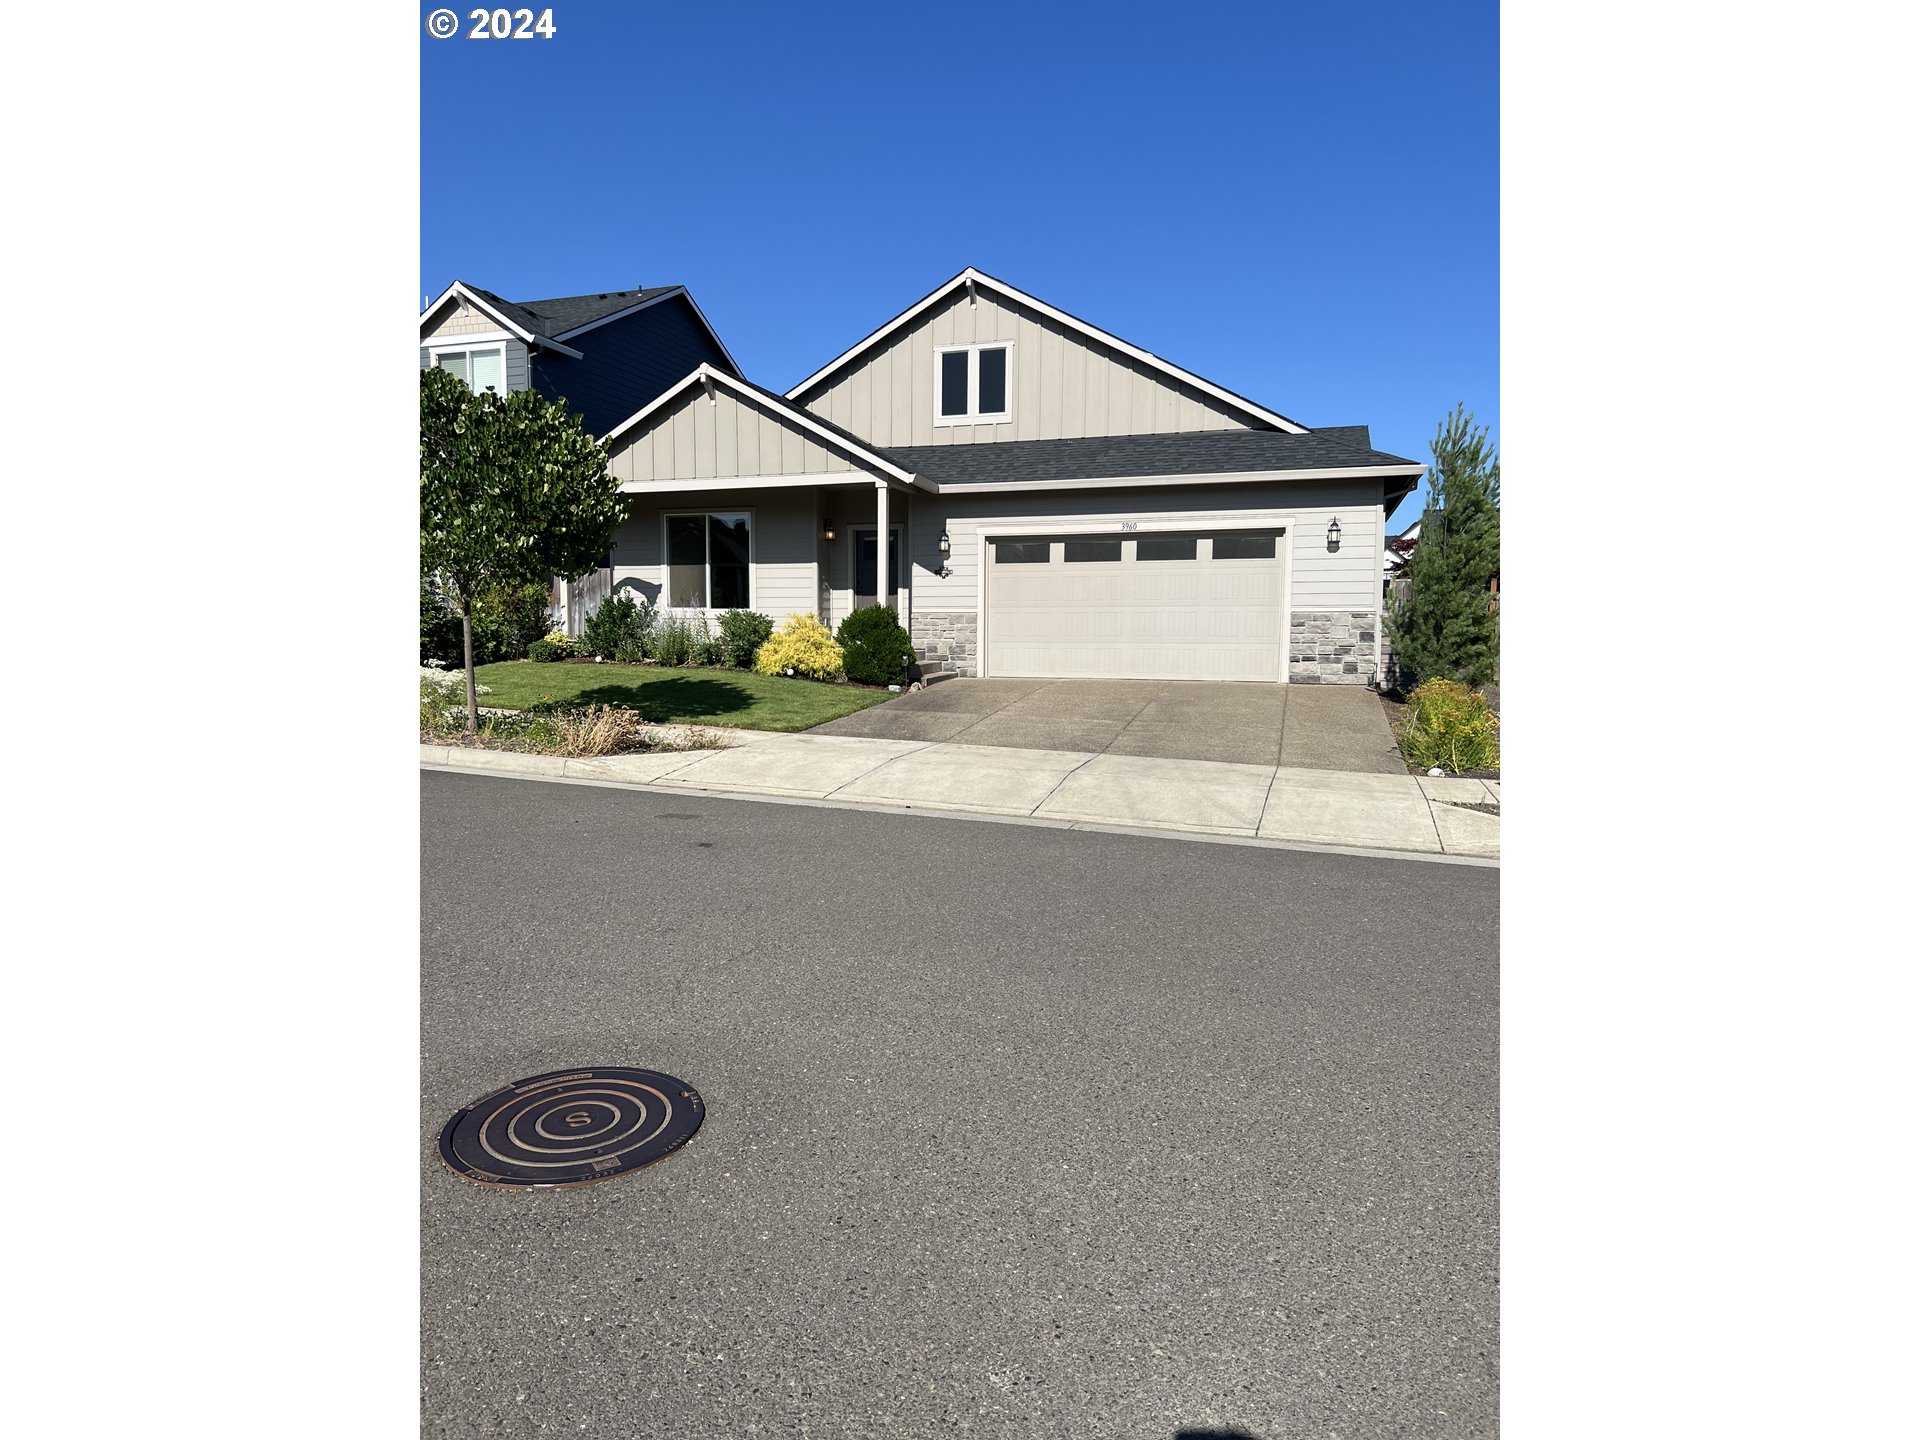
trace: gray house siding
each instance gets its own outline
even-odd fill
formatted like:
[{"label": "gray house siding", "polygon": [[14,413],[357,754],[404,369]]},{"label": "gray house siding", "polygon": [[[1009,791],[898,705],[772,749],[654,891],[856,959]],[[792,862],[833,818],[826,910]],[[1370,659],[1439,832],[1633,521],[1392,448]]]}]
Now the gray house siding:
[{"label": "gray house siding", "polygon": [[[1022,305],[978,286],[972,305],[962,289],[916,318],[880,347],[856,357],[793,399],[880,447],[1262,428],[1230,406]],[[941,346],[1003,341],[1011,347],[1011,419],[1001,423],[935,424],[935,354]]]},{"label": "gray house siding", "polygon": [[532,356],[531,385],[549,398],[564,397],[592,435],[604,435],[705,362],[731,373],[732,368],[685,298],[676,296],[562,342],[583,354],[581,361],[543,350]]},{"label": "gray house siding", "polygon": [[789,614],[818,612],[820,601],[818,577],[820,501],[811,487],[744,492],[727,488],[638,499],[617,533],[612,555],[614,593],[627,593],[659,604],[665,579],[663,515],[675,512],[749,512],[752,558],[752,607],[779,622]]},{"label": "gray house siding", "polygon": [[849,473],[857,467],[844,453],[828,446],[789,419],[718,384],[710,401],[704,386],[695,386],[644,423],[614,439],[609,468],[624,483]]}]

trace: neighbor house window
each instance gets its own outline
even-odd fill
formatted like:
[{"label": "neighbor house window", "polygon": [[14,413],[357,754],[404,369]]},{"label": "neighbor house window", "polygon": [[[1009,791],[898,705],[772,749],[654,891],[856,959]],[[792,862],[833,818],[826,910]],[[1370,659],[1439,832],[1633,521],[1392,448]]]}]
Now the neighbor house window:
[{"label": "neighbor house window", "polygon": [[503,394],[505,390],[504,371],[504,348],[496,347],[463,351],[443,351],[436,354],[435,362],[438,367],[456,374],[477,394],[487,390]]},{"label": "neighbor house window", "polygon": [[1005,345],[942,348],[938,352],[938,394],[936,423],[945,424],[1004,421],[1010,419],[1010,347]]},{"label": "neighbor house window", "polygon": [[750,606],[749,589],[750,517],[744,513],[674,514],[666,516],[667,604],[674,608],[744,609]]}]

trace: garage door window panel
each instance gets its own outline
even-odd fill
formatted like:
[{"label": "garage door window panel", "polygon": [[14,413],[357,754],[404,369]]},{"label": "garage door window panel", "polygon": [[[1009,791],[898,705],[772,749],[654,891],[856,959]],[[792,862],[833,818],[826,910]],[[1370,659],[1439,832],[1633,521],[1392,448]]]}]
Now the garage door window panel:
[{"label": "garage door window panel", "polygon": [[1227,533],[1213,536],[1212,558],[1216,560],[1273,560],[1276,553],[1276,536],[1270,533]]},{"label": "garage door window panel", "polygon": [[1051,542],[1026,540],[1001,540],[994,542],[994,559],[996,564],[1046,564],[1050,561]]},{"label": "garage door window panel", "polygon": [[1071,540],[1064,542],[1064,561],[1069,564],[1090,563],[1118,563],[1122,558],[1122,543],[1119,539],[1101,540]]},{"label": "garage door window panel", "polygon": [[1178,537],[1144,537],[1137,542],[1137,559],[1142,562],[1191,561],[1197,559],[1197,538],[1192,536]]}]

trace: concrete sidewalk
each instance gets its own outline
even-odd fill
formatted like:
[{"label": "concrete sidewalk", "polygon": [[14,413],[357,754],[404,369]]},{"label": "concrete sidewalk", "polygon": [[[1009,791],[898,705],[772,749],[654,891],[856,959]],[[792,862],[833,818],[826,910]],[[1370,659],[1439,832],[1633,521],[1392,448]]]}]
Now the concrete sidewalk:
[{"label": "concrete sidewalk", "polygon": [[1499,783],[1167,758],[804,733],[747,737],[724,749],[672,751],[583,759],[422,745],[423,766],[1019,818],[1075,826],[1149,829],[1247,839],[1488,858],[1499,856],[1499,815],[1467,806],[1499,806]]}]

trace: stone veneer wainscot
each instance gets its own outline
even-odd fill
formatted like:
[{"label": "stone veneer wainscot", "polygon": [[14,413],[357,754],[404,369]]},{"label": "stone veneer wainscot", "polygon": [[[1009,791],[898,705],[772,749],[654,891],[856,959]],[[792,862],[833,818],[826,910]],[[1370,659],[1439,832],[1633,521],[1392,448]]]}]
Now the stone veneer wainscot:
[{"label": "stone veneer wainscot", "polygon": [[1290,683],[1365,684],[1375,678],[1378,617],[1374,611],[1295,611],[1291,616],[1288,677]]}]

